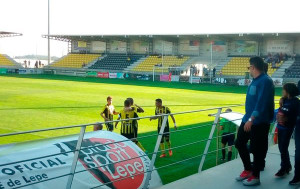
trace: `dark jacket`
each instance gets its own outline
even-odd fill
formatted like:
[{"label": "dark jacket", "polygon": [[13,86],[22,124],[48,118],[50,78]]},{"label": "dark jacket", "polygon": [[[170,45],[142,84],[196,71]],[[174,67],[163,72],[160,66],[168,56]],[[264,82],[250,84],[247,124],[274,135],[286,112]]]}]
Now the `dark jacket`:
[{"label": "dark jacket", "polygon": [[286,128],[294,128],[295,124],[296,124],[297,118],[299,111],[299,99],[296,97],[289,99],[285,99],[284,98],[282,107],[279,108],[278,114],[282,115],[284,117],[285,121],[283,122],[278,121],[278,125]]}]

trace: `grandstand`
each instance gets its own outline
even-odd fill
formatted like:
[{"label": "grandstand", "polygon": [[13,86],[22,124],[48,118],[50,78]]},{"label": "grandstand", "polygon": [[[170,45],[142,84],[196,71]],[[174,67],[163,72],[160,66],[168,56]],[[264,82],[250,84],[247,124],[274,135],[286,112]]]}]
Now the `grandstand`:
[{"label": "grandstand", "polygon": [[105,55],[102,59],[99,59],[96,63],[89,67],[91,69],[95,69],[112,70],[122,70],[129,66],[140,59],[140,58],[144,57],[144,55],[132,54],[133,55],[119,54],[107,54],[109,55]]},{"label": "grandstand", "polygon": [[163,67],[169,67],[173,66],[176,67],[180,67],[183,63],[189,59],[189,57],[187,56],[179,58],[176,56],[163,56],[165,57],[157,56],[149,56],[142,62],[132,69],[132,71],[141,72],[152,72],[154,66],[159,65],[160,65]]},{"label": "grandstand", "polygon": [[[222,75],[227,76],[245,76],[245,73],[248,72],[249,62],[250,57],[233,57],[222,69]],[[268,74],[271,76],[283,63],[283,61],[280,61],[282,62],[276,64],[276,67],[272,67],[272,66],[270,63],[268,66]]]},{"label": "grandstand", "polygon": [[[4,54],[0,54],[0,67],[21,67],[21,65],[20,65],[15,61],[7,55]],[[22,34],[21,33],[9,32],[4,31],[0,31],[0,38],[9,37],[22,36]]]},{"label": "grandstand", "polygon": [[0,66],[16,66],[15,62],[10,58],[6,55],[2,54],[0,54]]},{"label": "grandstand", "polygon": [[99,54],[68,54],[67,56],[63,57],[57,61],[50,65],[50,67],[67,68],[81,68],[87,65],[93,61],[94,61],[101,57],[101,55]]},{"label": "grandstand", "polygon": [[284,78],[300,78],[300,57],[296,57],[295,61],[294,62],[290,67],[285,70]]},{"label": "grandstand", "polygon": [[[299,77],[297,63],[292,60],[291,56],[295,54],[300,54],[300,37],[299,33],[282,33],[278,34],[270,33],[254,34],[222,34],[206,35],[202,34],[196,35],[95,35],[45,35],[42,37],[56,40],[68,42],[68,54],[45,68],[47,73],[75,75],[88,75],[93,74],[94,77],[105,77],[95,72],[114,73],[118,73],[119,76],[125,73],[134,78],[144,78],[152,73],[155,66],[159,71],[159,75],[167,75],[171,67],[175,67],[180,71],[171,75],[183,76],[181,81],[188,81],[187,77],[190,73],[190,68],[197,65],[193,73],[194,77],[203,77],[203,82],[211,82],[215,81],[207,78],[213,77],[211,73],[214,67],[216,78],[231,78],[233,83],[240,79],[248,78],[248,73],[249,58],[255,56],[267,57],[270,55],[275,56],[282,55],[285,59],[280,58],[281,62],[275,65],[270,63],[268,69],[268,74],[275,78],[291,78],[295,80]],[[111,77],[117,77],[112,74]]]}]

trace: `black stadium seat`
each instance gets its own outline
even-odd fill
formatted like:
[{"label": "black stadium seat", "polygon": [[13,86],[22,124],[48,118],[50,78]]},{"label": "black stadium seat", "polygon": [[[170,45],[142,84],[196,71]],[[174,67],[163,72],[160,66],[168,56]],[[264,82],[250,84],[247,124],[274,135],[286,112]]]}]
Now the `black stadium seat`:
[{"label": "black stadium seat", "polygon": [[[114,70],[123,70],[127,67],[141,58],[145,56],[141,55],[135,55],[117,54],[108,54],[108,55],[100,60],[98,60],[95,64],[90,67],[90,69],[97,69]],[[128,59],[129,57],[129,61]]]}]

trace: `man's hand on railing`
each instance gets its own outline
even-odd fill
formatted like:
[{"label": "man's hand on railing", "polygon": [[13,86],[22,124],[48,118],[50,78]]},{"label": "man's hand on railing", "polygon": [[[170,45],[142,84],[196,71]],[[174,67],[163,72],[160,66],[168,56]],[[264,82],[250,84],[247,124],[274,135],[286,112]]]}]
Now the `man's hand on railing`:
[{"label": "man's hand on railing", "polygon": [[157,116],[152,116],[154,117],[150,117],[150,121],[155,120],[159,117]]}]

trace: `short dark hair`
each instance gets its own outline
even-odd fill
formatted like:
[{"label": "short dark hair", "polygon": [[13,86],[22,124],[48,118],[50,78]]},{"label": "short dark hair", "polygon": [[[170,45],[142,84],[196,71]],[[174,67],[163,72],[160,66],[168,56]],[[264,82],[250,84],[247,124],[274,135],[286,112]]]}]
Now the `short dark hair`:
[{"label": "short dark hair", "polygon": [[112,99],[111,95],[110,97],[109,95],[107,98],[107,101]]},{"label": "short dark hair", "polygon": [[163,100],[159,99],[154,100],[157,102],[162,103],[162,101]]},{"label": "short dark hair", "polygon": [[267,75],[268,69],[268,63],[265,62],[264,65],[264,71]]},{"label": "short dark hair", "polygon": [[224,111],[227,113],[233,112],[232,111],[232,109],[229,108]]},{"label": "short dark hair", "polygon": [[264,60],[260,57],[257,56],[255,57],[250,58],[249,63],[250,61],[250,65],[252,65],[257,69],[262,72],[264,72],[264,66],[265,68],[264,64]]},{"label": "short dark hair", "polygon": [[283,88],[290,96],[291,97],[295,97],[299,95],[299,91],[296,85],[297,84],[291,83],[287,83],[285,84],[284,84]]},{"label": "short dark hair", "polygon": [[131,105],[133,105],[134,100],[132,99],[134,98],[128,97],[127,100],[129,100]]},{"label": "short dark hair", "polygon": [[124,102],[124,106],[127,107],[131,106],[130,105],[130,101],[126,99]]}]

